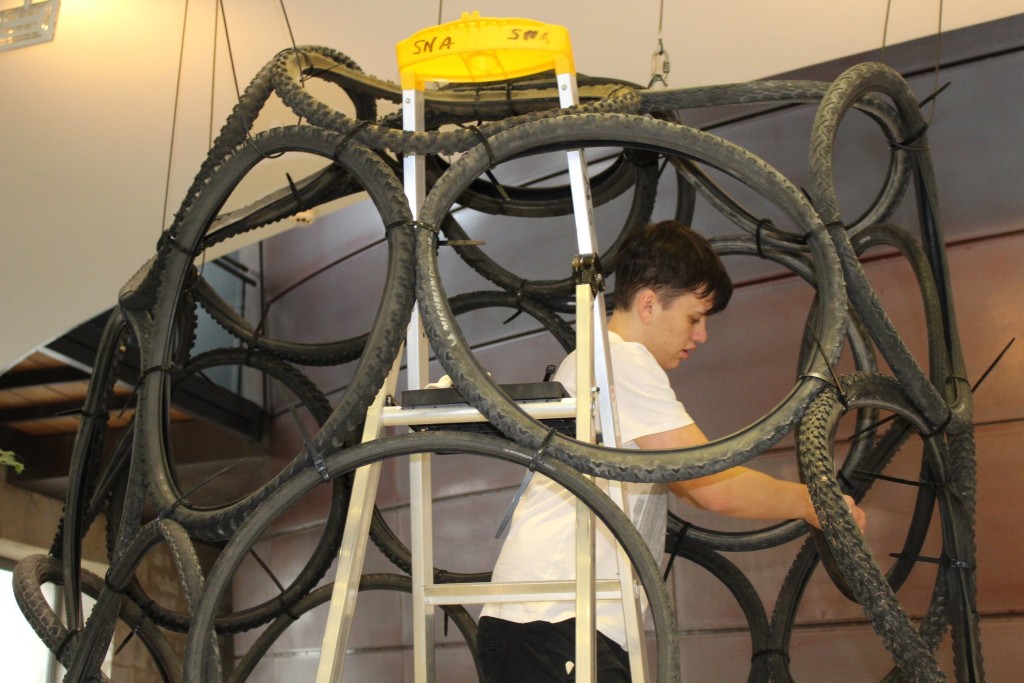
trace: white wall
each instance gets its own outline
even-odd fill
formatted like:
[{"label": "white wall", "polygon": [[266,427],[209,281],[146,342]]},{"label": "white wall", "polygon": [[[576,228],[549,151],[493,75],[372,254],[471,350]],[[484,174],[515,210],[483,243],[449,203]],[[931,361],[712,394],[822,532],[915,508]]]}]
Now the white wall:
[{"label": "white wall", "polygon": [[[172,215],[204,155],[209,141],[230,111],[235,95],[224,37],[218,41],[214,71],[214,0],[189,1],[183,51],[181,41],[185,1],[63,0],[54,42],[0,53],[3,105],[0,109],[0,288],[0,372],[43,344],[114,304],[118,289],[152,253],[165,217]],[[664,46],[671,56],[673,86],[750,80],[880,46],[888,2],[795,0],[771,3],[737,0],[717,3],[665,3]],[[593,3],[577,0],[562,2],[480,0],[471,5],[485,16],[519,16],[565,25],[572,35],[577,66],[580,72],[647,82],[657,34],[659,1],[596,11]],[[395,79],[394,43],[438,21],[437,5],[400,0],[360,3],[307,0],[285,4],[297,43],[331,45],[354,58],[368,73]],[[279,2],[272,0],[225,0],[227,21],[241,88],[277,52],[291,44]],[[938,3],[928,0],[905,0],[892,5],[887,42],[891,44],[931,34],[938,28]],[[942,28],[949,30],[1019,13],[1018,0],[946,0]],[[461,9],[442,2],[444,22],[454,20]],[[183,60],[180,96],[174,117],[179,54]],[[266,125],[292,121],[282,116]]]}]

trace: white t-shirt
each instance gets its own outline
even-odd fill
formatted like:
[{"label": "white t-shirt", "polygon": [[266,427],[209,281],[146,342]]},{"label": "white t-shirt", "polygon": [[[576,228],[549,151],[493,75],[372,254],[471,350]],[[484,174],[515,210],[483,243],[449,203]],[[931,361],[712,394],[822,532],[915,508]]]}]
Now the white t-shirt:
[{"label": "white t-shirt", "polygon": [[[538,474],[533,477],[515,512],[491,579],[496,582],[570,580],[575,578],[575,497],[547,477]],[[652,354],[641,343],[624,341],[618,334],[608,332],[621,442],[625,448],[636,448],[634,441],[638,437],[687,426],[694,423],[672,389],[667,376]],[[664,487],[630,483],[626,487],[633,520],[647,539],[654,539],[663,547],[666,521]],[[575,617],[575,605],[572,601],[486,604],[481,614],[520,623],[540,620],[554,623]],[[595,567],[597,579],[615,579],[618,575],[613,536],[598,519],[595,543]],[[597,630],[625,647],[626,641],[622,607],[620,601],[598,601],[596,605]],[[554,377],[574,396],[576,387],[575,356],[574,352],[563,361]],[[659,559],[662,553],[660,548],[654,555]]]}]

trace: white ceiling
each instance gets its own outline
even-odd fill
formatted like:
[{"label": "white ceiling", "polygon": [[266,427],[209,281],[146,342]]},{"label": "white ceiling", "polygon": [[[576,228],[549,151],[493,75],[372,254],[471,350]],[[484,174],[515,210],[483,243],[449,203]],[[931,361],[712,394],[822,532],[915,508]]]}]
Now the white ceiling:
[{"label": "white ceiling", "polygon": [[[114,304],[118,289],[152,253],[165,217],[172,214],[236,97],[222,24],[215,33],[215,0],[63,0],[54,42],[0,53],[0,211],[0,372],[44,343]],[[776,0],[664,3],[663,44],[671,59],[671,87],[752,80],[880,47],[889,8],[888,45],[936,33],[940,0]],[[647,83],[657,39],[660,0],[638,0],[627,5],[574,0],[479,0],[466,8],[441,3],[441,21],[453,21],[463,9],[478,9],[483,16],[518,16],[564,25],[570,31],[579,72]],[[396,80],[394,43],[438,21],[439,3],[402,0],[344,3],[333,0],[284,0],[296,43],[326,45],[346,53],[370,74]],[[276,53],[291,44],[280,0],[223,0],[240,88]],[[951,30],[1020,13],[1021,0],[944,0],[942,29]],[[24,4],[19,0],[0,0],[0,10]],[[183,67],[176,110],[175,100],[180,55]]]}]

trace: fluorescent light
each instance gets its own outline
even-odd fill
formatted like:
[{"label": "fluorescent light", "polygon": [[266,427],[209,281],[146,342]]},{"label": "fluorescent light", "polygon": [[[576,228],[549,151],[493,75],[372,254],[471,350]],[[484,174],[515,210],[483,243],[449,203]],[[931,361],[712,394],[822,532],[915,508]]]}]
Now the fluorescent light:
[{"label": "fluorescent light", "polygon": [[36,2],[26,0],[23,7],[0,10],[0,51],[18,48],[53,40],[60,4],[60,0],[43,0]]}]

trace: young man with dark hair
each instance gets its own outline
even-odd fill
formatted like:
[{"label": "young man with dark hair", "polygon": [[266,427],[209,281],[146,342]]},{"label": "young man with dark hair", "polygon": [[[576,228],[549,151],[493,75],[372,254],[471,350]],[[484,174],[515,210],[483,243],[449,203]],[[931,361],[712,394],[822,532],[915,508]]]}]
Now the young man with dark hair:
[{"label": "young man with dark hair", "polygon": [[[614,309],[607,325],[622,446],[644,450],[678,449],[708,442],[672,390],[666,371],[675,368],[708,339],[707,317],[726,308],[733,286],[718,256],[702,236],[677,221],[665,221],[633,230],[625,239],[616,258]],[[486,605],[481,614],[478,633],[478,656],[487,683],[525,683],[572,680],[575,654],[575,605],[570,601]],[[746,467],[735,467],[718,474],[664,485],[626,484],[631,516],[657,559],[663,555],[667,512],[667,490],[699,507],[732,517],[768,520],[800,518],[817,528],[819,524],[805,485],[777,479]],[[493,574],[495,582],[568,580],[575,575],[575,504],[573,496],[545,476],[534,476],[514,515]],[[631,681],[621,603],[597,602],[597,680],[602,683]],[[595,569],[598,580],[618,576],[613,539],[605,526],[598,524],[595,545]],[[573,394],[576,387],[574,354],[569,355],[554,376]],[[853,517],[863,530],[866,520],[863,511],[847,496]]]}]

